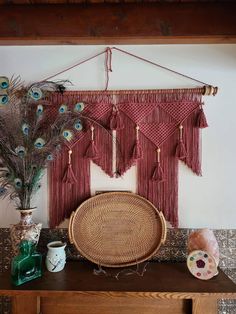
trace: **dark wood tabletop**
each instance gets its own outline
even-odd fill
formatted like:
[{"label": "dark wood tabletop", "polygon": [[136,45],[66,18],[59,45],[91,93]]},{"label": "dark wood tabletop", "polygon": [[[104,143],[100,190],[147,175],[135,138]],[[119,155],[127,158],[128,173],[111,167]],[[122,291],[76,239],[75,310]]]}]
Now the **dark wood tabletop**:
[{"label": "dark wood tabletop", "polygon": [[52,273],[45,270],[42,277],[17,287],[11,284],[10,272],[5,272],[0,274],[0,295],[18,295],[22,293],[32,292],[36,292],[41,295],[48,295],[54,292],[63,292],[67,291],[76,292],[96,291],[139,292],[155,292],[160,293],[164,292],[175,293],[186,293],[229,294],[236,298],[236,286],[220,269],[218,275],[211,279],[206,281],[197,279],[190,274],[185,263],[157,263],[151,262],[147,265],[145,274],[142,277],[136,274],[128,275],[125,273],[121,273],[118,280],[114,277],[121,269],[104,268],[108,274],[95,275],[94,270],[97,266],[86,261],[67,262],[64,270],[57,273]]}]

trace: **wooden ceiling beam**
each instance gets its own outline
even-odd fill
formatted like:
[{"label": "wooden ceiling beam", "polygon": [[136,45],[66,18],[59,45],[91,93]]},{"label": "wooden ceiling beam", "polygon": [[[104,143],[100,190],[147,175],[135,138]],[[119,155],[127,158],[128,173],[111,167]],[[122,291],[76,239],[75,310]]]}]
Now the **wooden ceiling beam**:
[{"label": "wooden ceiling beam", "polygon": [[197,43],[236,43],[236,25],[235,21],[236,3],[230,2],[200,3],[202,2],[188,3],[183,2],[181,3],[127,3],[74,4],[66,5],[62,4],[28,5],[1,5],[0,28],[0,45],[33,45],[56,44],[158,44],[184,43],[188,44]]}]

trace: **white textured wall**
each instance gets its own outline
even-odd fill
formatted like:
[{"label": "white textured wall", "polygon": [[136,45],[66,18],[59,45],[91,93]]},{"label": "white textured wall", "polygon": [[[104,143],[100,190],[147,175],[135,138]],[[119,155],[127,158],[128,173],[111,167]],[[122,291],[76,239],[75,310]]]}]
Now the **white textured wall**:
[{"label": "white textured wall", "polygon": [[[122,46],[124,49],[214,85],[219,86],[219,94],[215,97],[205,97],[205,110],[210,127],[203,131],[203,177],[198,177],[192,174],[190,170],[181,165],[180,169],[179,190],[179,205],[180,227],[195,228],[203,227],[218,228],[236,228],[236,142],[235,138],[236,132],[236,45],[152,45],[148,46]],[[105,47],[101,46],[36,46],[32,47],[0,47],[0,75],[19,75],[26,83],[41,80],[85,58],[101,51]],[[191,87],[196,85],[191,82],[132,58],[113,51],[113,72],[110,77],[110,89],[119,89],[172,88],[179,87]],[[102,89],[105,83],[104,76],[104,57],[102,56],[87,64],[83,65],[64,74],[57,78],[69,79],[74,84],[73,89]],[[122,179],[111,179],[104,174],[95,164],[92,168],[91,190],[135,190],[136,170],[134,166]],[[35,216],[35,220],[41,221],[47,226],[48,215],[47,206],[47,181],[45,176],[43,182],[43,186],[35,201],[39,209]],[[0,227],[7,227],[18,220],[18,215],[7,201],[0,201]]]}]

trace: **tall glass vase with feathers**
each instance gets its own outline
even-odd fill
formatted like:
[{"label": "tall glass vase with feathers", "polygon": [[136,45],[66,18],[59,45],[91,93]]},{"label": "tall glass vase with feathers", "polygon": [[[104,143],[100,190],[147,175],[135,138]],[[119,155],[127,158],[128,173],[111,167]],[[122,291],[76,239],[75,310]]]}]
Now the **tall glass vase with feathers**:
[{"label": "tall glass vase with feathers", "polygon": [[[17,228],[18,236],[16,237],[12,236],[12,239],[17,238],[18,243],[14,246],[16,247],[23,238],[32,240],[31,235],[27,235],[24,228],[23,233],[19,233],[20,226],[24,226],[29,223],[35,224],[31,221],[32,207],[32,199],[34,195],[40,188],[42,175],[44,170],[50,162],[52,162],[59,152],[61,147],[65,142],[69,143],[77,136],[76,134],[82,130],[83,119],[81,113],[84,108],[84,104],[74,104],[73,109],[62,103],[58,108],[52,104],[52,93],[63,93],[68,82],[66,81],[60,81],[56,82],[44,81],[25,86],[18,77],[9,79],[3,76],[0,79],[0,197],[4,198],[7,197],[15,203],[15,207],[21,211],[21,221],[13,231]],[[36,229],[40,232],[41,227],[33,230],[34,234]],[[39,236],[36,236],[35,241],[38,241]]]}]

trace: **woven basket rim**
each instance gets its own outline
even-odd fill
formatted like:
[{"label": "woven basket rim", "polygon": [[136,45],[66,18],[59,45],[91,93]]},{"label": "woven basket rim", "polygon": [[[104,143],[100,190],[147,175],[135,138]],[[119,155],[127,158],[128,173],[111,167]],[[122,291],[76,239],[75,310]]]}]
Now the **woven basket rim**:
[{"label": "woven basket rim", "polygon": [[[126,192],[118,191],[120,192],[113,191],[111,192],[105,192],[94,196],[88,199],[81,204],[79,206],[72,214],[70,218],[69,229],[69,234],[70,242],[73,243],[82,256],[94,263],[102,266],[111,267],[123,267],[135,265],[139,263],[143,262],[151,258],[157,252],[160,247],[165,241],[167,229],[164,217],[161,211],[158,210],[150,201],[139,195],[131,192]],[[121,263],[110,263],[99,261],[95,258],[91,257],[91,254],[89,254],[82,249],[80,244],[75,239],[75,233],[74,222],[77,215],[79,215],[80,211],[84,209],[88,210],[89,204],[100,199],[102,200],[108,197],[114,197],[112,196],[124,197],[132,199],[132,198],[140,200],[147,205],[151,212],[152,210],[158,218],[159,222],[157,224],[161,225],[160,235],[156,245],[154,249],[150,251],[150,253],[137,261],[137,258],[132,261]]]}]

